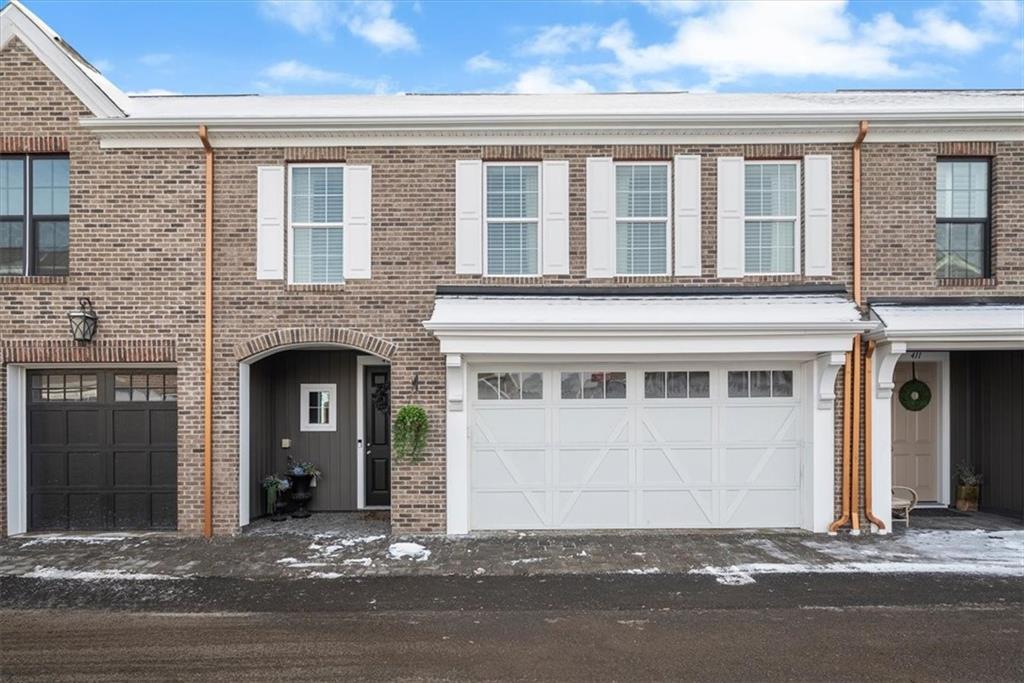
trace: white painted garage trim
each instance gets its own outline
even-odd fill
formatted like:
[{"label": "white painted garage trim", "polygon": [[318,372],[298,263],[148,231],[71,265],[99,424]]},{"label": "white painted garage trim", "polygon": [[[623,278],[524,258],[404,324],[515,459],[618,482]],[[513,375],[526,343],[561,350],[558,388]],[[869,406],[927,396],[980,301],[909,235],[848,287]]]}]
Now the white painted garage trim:
[{"label": "white painted garage trim", "polygon": [[12,364],[7,366],[7,416],[7,531],[8,535],[24,534],[27,530],[27,458],[26,411],[27,395],[25,366]]}]

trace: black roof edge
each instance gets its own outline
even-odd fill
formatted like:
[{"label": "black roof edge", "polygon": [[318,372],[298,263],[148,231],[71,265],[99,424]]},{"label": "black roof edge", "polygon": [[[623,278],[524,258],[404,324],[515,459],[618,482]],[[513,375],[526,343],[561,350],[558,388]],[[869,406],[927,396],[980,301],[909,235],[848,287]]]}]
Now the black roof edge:
[{"label": "black roof edge", "polygon": [[787,285],[714,287],[704,286],[618,286],[614,287],[582,286],[498,286],[476,285],[437,285],[436,296],[543,297],[647,297],[670,296],[674,297],[697,296],[807,295],[847,295],[843,285]]},{"label": "black roof edge", "polygon": [[987,296],[985,297],[871,297],[866,300],[867,305],[929,306],[981,305],[1001,304],[1006,305],[1024,305],[1024,297],[1014,296]]}]

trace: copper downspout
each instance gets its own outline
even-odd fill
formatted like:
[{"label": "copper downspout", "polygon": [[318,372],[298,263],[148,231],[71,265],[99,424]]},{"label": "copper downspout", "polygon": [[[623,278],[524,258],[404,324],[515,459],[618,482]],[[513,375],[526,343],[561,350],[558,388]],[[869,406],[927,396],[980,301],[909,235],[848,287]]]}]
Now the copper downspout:
[{"label": "copper downspout", "polygon": [[841,515],[829,527],[829,533],[834,533],[848,522],[850,518],[850,409],[851,371],[851,352],[846,352],[843,374],[843,418],[842,441],[842,471],[841,494]]},{"label": "copper downspout", "polygon": [[868,341],[864,364],[864,454],[865,488],[864,492],[865,506],[864,517],[880,531],[886,529],[884,522],[874,515],[872,501],[872,402],[872,366],[875,341]]},{"label": "copper downspout", "polygon": [[860,504],[860,433],[861,415],[860,411],[861,403],[861,336],[854,336],[853,359],[852,409],[851,448],[851,469],[852,473],[851,484],[851,533],[857,536],[860,532],[860,518],[859,514]]},{"label": "copper downspout", "polygon": [[[851,412],[851,398],[856,388],[851,380],[851,369],[852,353],[847,351],[844,369],[842,453],[841,515],[829,527],[829,532],[834,533],[851,519],[851,498],[855,508],[858,502],[850,489],[857,488],[854,482],[859,474],[856,468],[851,462],[852,445]],[[852,146],[853,215],[853,296],[857,307],[861,306],[861,146],[868,131],[868,121],[862,120],[859,124],[857,137]],[[859,346],[860,340],[859,334],[854,341],[854,350],[858,364],[860,360]],[[854,512],[854,529],[859,530],[859,520]],[[859,413],[857,419],[859,428]]]},{"label": "copper downspout", "polygon": [[207,125],[199,125],[199,137],[204,147],[205,159],[205,244],[204,248],[205,262],[204,297],[204,505],[203,534],[207,539],[213,536],[213,468],[212,445],[213,329],[213,198],[214,162],[213,149],[209,141]]}]

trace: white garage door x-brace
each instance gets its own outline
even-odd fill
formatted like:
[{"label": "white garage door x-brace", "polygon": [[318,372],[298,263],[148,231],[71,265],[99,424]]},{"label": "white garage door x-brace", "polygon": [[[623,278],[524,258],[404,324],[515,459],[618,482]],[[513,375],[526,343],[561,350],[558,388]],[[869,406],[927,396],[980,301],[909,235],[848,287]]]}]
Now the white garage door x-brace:
[{"label": "white garage door x-brace", "polygon": [[[739,527],[799,527],[801,471],[799,366],[794,364],[746,363],[673,366],[516,366],[470,367],[470,525],[475,529]],[[775,386],[764,387],[764,377],[774,377]],[[690,376],[688,392],[683,374]]]}]

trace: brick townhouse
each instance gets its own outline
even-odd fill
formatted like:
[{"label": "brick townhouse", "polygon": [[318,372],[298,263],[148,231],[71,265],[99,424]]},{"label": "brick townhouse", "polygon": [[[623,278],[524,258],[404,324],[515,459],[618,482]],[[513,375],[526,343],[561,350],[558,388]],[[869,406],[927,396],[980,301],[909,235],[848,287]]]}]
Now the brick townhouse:
[{"label": "brick townhouse", "polygon": [[[1024,487],[1024,97],[1021,92],[852,92],[763,95],[638,94],[542,96],[126,96],[21,4],[13,0],[0,15],[0,451],[0,526],[7,534],[66,529],[161,529],[230,535],[267,512],[259,481],[292,458],[321,467],[313,510],[389,509],[395,531],[455,533],[502,529],[748,527],[890,529],[892,486],[913,487],[923,503],[950,504],[956,463],[972,461],[986,476],[981,506],[1020,517]],[[431,430],[421,459],[391,459],[392,416],[410,403],[425,408]]]}]

